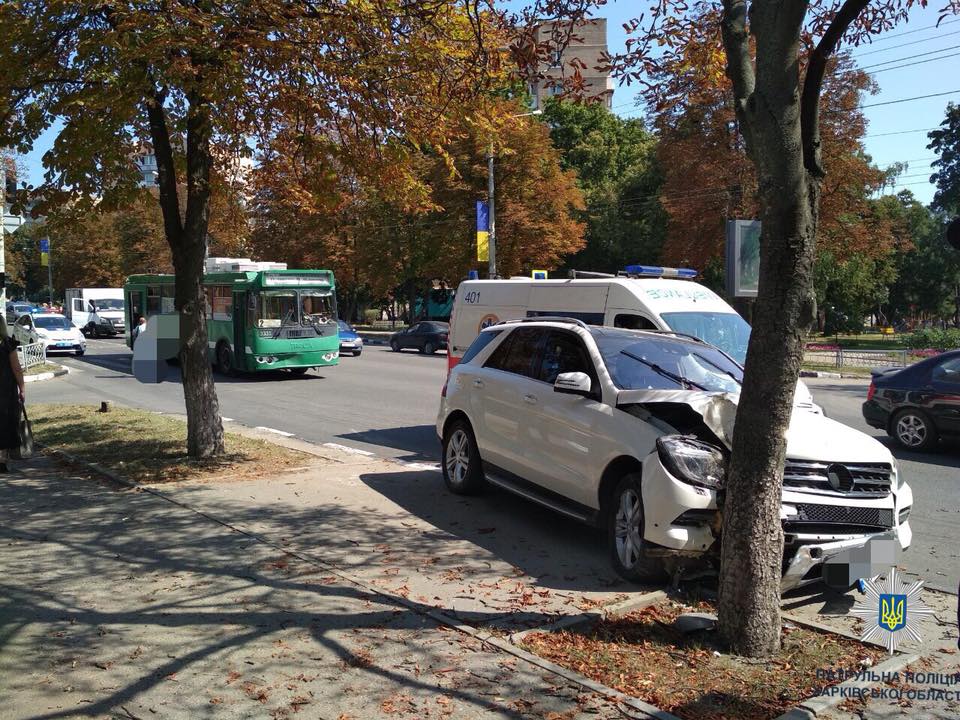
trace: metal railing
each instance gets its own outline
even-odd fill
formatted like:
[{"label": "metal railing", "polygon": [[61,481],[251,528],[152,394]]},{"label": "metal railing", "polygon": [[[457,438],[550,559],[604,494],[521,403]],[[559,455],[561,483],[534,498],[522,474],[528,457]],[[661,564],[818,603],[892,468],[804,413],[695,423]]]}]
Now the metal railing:
[{"label": "metal railing", "polygon": [[805,350],[803,360],[805,364],[828,365],[838,368],[853,367],[868,368],[891,367],[905,367],[913,361],[909,356],[909,351],[904,349],[878,350],[854,350],[838,348],[827,350],[828,349]]},{"label": "metal railing", "polygon": [[46,363],[46,354],[44,345],[41,343],[31,343],[29,344],[21,345],[18,349],[21,367],[25,370],[35,365]]}]

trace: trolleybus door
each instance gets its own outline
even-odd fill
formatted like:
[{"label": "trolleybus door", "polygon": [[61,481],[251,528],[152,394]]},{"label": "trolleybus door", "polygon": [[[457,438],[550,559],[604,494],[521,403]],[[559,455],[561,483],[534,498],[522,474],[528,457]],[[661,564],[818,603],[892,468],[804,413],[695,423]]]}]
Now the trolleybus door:
[{"label": "trolleybus door", "polygon": [[234,349],[234,359],[235,367],[243,370],[247,369],[247,354],[246,349],[250,342],[247,337],[247,304],[248,292],[233,292],[233,325],[234,335],[233,339]]}]

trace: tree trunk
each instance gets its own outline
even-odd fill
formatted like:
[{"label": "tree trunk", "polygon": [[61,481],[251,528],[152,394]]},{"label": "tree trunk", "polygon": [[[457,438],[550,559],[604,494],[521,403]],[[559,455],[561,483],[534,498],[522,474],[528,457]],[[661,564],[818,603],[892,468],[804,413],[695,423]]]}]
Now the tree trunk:
[{"label": "tree trunk", "polygon": [[192,95],[187,116],[187,201],[181,251],[173,256],[176,272],[176,308],[180,316],[181,364],[188,421],[188,453],[191,457],[204,458],[225,453],[223,426],[212,373],[204,311],[205,303],[203,284],[204,260],[206,256],[210,198],[210,174],[212,159],[210,143],[212,126],[207,103],[204,98]]},{"label": "tree trunk", "polygon": [[763,224],[760,275],[761,290],[756,301],[743,387],[735,425],[732,456],[724,499],[719,614],[720,630],[734,653],[762,658],[777,652],[780,645],[779,598],[784,546],[780,513],[786,440],[805,333],[813,317],[812,274],[815,220],[808,197],[816,191],[811,183],[796,202],[794,193],[769,192],[761,214]]},{"label": "tree trunk", "polygon": [[179,315],[180,357],[187,422],[187,450],[192,458],[206,458],[225,452],[223,429],[209,358],[202,283],[209,213],[211,155],[210,144],[211,124],[207,106],[199,97],[191,96],[187,119],[187,199],[185,219],[181,220],[174,159],[164,107],[166,94],[158,89],[145,103],[157,166],[160,200],[166,238],[170,246],[175,272],[175,308]]},{"label": "tree trunk", "polygon": [[813,272],[819,182],[805,165],[801,133],[798,64],[799,33],[807,6],[798,0],[751,5],[750,32],[756,40],[756,72],[751,66],[744,0],[725,0],[724,43],[727,49],[728,69],[737,97],[737,112],[758,174],[762,225],[758,296],[753,307],[751,332],[722,510],[723,518],[718,629],[734,653],[754,657],[773,656],[780,648],[780,588],[784,543],[780,514],[786,439],[801,360],[804,336],[815,315]]}]

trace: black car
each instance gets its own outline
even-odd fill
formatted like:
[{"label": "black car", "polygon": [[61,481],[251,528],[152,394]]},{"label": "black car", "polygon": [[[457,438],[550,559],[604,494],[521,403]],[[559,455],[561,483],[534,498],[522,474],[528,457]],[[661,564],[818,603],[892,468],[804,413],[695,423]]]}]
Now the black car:
[{"label": "black car", "polygon": [[960,349],[932,357],[905,368],[874,371],[866,401],[862,407],[863,416],[869,425],[884,430],[902,447],[912,450],[932,450],[940,439],[960,439]]},{"label": "black car", "polygon": [[431,354],[441,349],[447,349],[449,327],[449,323],[434,321],[422,321],[392,335],[389,342],[391,349],[395,352],[408,348],[414,348],[422,353]]}]

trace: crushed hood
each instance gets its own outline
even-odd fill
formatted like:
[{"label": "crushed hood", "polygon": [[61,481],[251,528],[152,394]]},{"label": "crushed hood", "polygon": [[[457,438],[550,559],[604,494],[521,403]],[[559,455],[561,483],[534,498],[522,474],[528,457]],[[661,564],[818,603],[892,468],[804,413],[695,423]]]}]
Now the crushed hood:
[{"label": "crushed hood", "polygon": [[[728,450],[732,448],[733,432],[739,397],[733,394],[675,390],[629,390],[618,392],[616,406],[626,409],[630,405],[632,413],[659,426],[666,432],[695,433],[696,427],[691,421],[695,416]],[[892,456],[885,446],[869,435],[801,407],[794,407],[787,433],[787,457],[800,460],[880,462],[892,462]]]}]

